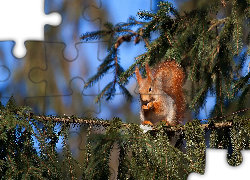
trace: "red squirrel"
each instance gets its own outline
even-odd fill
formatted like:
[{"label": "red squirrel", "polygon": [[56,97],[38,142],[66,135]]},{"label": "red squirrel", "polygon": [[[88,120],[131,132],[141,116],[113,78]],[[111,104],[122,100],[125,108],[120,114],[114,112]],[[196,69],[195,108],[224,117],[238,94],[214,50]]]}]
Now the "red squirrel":
[{"label": "red squirrel", "polygon": [[135,72],[139,86],[140,99],[141,103],[140,119],[142,124],[157,125],[161,121],[165,121],[167,125],[174,126],[182,124],[185,112],[185,98],[183,88],[185,75],[183,70],[176,62],[172,60],[173,61],[165,61],[157,64],[151,72],[149,65],[146,63],[145,67],[147,75],[146,79],[142,77],[137,66],[135,69]]}]

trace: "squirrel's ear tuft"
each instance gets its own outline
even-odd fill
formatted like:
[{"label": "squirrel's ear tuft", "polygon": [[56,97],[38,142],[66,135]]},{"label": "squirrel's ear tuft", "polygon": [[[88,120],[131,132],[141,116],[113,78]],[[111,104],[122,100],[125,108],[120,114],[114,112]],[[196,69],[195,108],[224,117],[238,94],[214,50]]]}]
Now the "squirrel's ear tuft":
[{"label": "squirrel's ear tuft", "polygon": [[142,78],[142,76],[140,74],[139,69],[136,65],[135,70],[135,72],[137,79],[139,85]]},{"label": "squirrel's ear tuft", "polygon": [[153,77],[152,73],[149,66],[147,62],[146,61],[145,67],[147,75],[148,82],[152,83]]},{"label": "squirrel's ear tuft", "polygon": [[145,68],[148,75],[148,72],[150,72],[150,68],[147,62],[146,61]]}]

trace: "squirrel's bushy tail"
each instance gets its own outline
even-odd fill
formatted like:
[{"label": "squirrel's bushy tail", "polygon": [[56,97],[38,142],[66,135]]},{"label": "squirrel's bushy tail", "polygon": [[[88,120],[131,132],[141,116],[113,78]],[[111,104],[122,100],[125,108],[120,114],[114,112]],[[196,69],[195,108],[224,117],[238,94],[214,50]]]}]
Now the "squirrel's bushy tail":
[{"label": "squirrel's bushy tail", "polygon": [[176,123],[181,124],[185,115],[185,99],[183,87],[185,78],[185,74],[182,68],[174,61],[165,61],[154,68],[154,74],[155,78],[163,80],[162,85],[162,90],[167,94],[175,101],[176,107]]}]

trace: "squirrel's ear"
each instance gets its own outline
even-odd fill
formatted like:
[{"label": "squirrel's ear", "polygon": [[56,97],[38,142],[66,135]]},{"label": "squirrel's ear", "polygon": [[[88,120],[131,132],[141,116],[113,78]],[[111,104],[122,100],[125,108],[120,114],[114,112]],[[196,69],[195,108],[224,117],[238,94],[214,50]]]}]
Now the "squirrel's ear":
[{"label": "squirrel's ear", "polygon": [[138,84],[140,84],[142,77],[140,74],[139,69],[136,65],[135,69],[135,73],[137,78]]},{"label": "squirrel's ear", "polygon": [[147,74],[147,78],[149,82],[152,82],[153,78],[153,76],[149,66],[147,62],[145,65],[146,72]]}]

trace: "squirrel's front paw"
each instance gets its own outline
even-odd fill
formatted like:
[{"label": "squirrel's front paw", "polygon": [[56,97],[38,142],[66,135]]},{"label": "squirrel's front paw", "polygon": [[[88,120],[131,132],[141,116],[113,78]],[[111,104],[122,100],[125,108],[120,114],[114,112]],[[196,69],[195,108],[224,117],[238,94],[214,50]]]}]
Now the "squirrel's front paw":
[{"label": "squirrel's front paw", "polygon": [[149,103],[146,104],[148,105],[144,105],[143,104],[142,109],[152,109],[154,106],[153,102],[149,102]]},{"label": "squirrel's front paw", "polygon": [[150,102],[147,104],[148,108],[153,108],[154,106],[153,102]]},{"label": "squirrel's front paw", "polygon": [[141,124],[144,125],[148,125],[153,126],[152,122],[146,120]]}]

